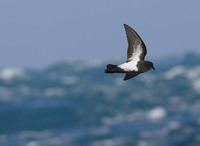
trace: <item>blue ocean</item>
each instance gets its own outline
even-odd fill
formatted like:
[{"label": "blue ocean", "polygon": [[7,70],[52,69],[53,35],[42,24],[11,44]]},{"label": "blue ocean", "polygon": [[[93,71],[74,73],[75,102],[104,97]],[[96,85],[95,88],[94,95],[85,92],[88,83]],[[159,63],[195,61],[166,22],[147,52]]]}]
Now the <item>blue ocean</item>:
[{"label": "blue ocean", "polygon": [[153,61],[156,71],[153,70],[127,81],[123,81],[124,74],[104,74],[105,66],[109,63],[119,63],[121,62],[91,61],[65,61],[56,63],[41,69],[36,69],[13,67],[9,67],[1,68],[0,73],[0,145],[3,146],[200,146],[200,57],[194,53],[188,53],[183,56],[173,56]]}]

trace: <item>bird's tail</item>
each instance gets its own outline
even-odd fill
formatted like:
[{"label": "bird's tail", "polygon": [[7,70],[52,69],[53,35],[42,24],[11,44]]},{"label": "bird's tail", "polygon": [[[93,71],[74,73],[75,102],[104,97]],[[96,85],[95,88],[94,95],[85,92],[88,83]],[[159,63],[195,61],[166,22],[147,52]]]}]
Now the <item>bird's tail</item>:
[{"label": "bird's tail", "polygon": [[116,73],[120,71],[120,68],[116,65],[108,64],[106,70],[105,68],[105,73]]}]

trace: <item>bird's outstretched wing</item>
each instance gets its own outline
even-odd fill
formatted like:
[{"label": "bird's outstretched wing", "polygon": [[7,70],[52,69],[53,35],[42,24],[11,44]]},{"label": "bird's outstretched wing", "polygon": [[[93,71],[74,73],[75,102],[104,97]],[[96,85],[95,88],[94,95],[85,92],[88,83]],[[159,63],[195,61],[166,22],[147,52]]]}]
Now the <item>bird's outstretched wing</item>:
[{"label": "bird's outstretched wing", "polygon": [[139,74],[141,73],[126,73],[126,76],[125,74],[124,80],[127,80],[132,78],[138,75]]},{"label": "bird's outstretched wing", "polygon": [[124,24],[125,29],[128,42],[127,60],[127,62],[134,61],[144,60],[145,57],[147,52],[146,47],[144,43],[140,37],[131,27],[126,24]]}]

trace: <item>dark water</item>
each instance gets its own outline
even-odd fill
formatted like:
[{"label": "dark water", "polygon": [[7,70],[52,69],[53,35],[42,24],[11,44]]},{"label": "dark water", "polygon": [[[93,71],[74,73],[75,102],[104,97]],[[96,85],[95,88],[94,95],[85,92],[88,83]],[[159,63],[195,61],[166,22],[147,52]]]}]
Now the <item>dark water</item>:
[{"label": "dark water", "polygon": [[0,72],[0,145],[3,146],[181,146],[196,146],[200,145],[200,58],[192,54],[188,54],[183,57],[178,59],[174,58],[167,59],[155,62],[156,71],[150,71],[124,83],[122,74],[118,75],[116,74],[112,75],[104,74],[103,71],[106,63],[94,62],[90,63],[76,62],[65,62],[56,64],[42,70],[33,70],[18,68],[3,68]]}]

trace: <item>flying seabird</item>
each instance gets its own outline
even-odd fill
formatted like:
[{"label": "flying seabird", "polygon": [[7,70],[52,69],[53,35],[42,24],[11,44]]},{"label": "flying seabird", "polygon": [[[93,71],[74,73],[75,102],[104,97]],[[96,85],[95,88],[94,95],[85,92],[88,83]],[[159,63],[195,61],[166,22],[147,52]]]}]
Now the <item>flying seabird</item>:
[{"label": "flying seabird", "polygon": [[108,64],[106,70],[105,68],[105,73],[126,73],[124,80],[127,80],[132,78],[140,74],[141,73],[143,73],[152,69],[155,70],[155,69],[152,62],[148,61],[145,61],[144,59],[147,53],[146,47],[144,43],[140,37],[135,30],[134,30],[129,26],[127,24],[123,24],[125,29],[128,42],[127,58],[127,62],[120,65],[118,65]]}]

